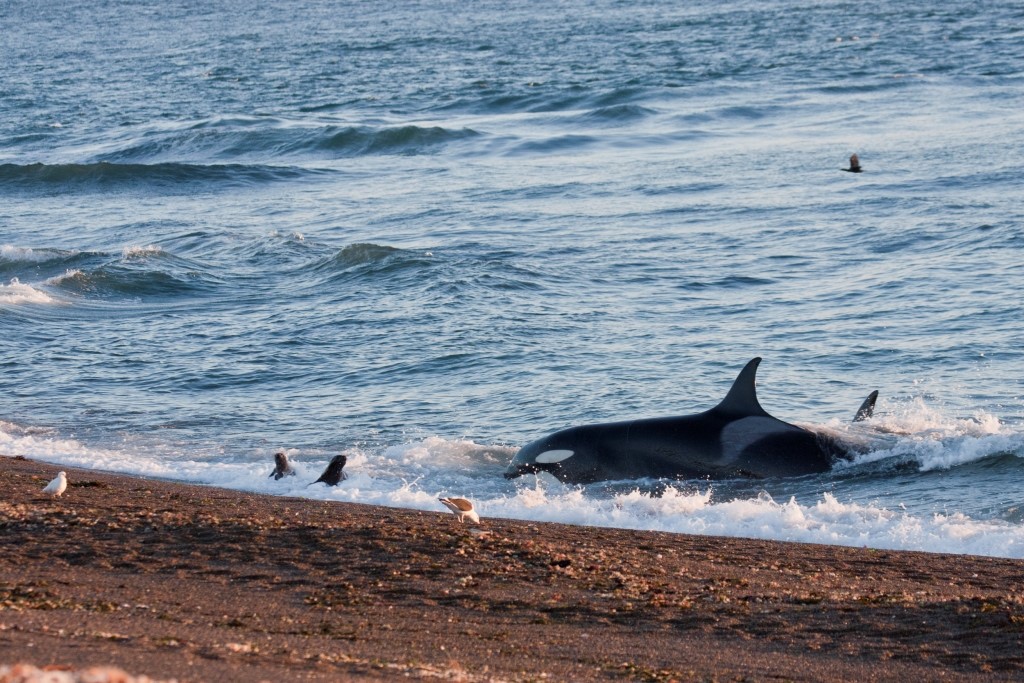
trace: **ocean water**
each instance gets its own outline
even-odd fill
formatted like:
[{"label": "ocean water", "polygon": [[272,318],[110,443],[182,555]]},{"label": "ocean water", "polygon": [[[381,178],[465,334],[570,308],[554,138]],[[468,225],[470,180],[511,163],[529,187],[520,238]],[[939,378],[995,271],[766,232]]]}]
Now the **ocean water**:
[{"label": "ocean water", "polygon": [[[293,2],[255,6],[234,0],[58,4],[5,0],[0,71],[0,452],[71,465],[264,492],[442,511],[437,495],[470,496],[483,516],[1024,558],[1024,334],[1021,319],[1024,249],[1024,6],[1011,0],[940,4],[923,0],[675,2]],[[763,407],[781,419],[818,429],[881,435],[879,447],[823,475],[774,480],[622,482],[573,488],[542,476],[506,481],[501,474],[519,446],[568,425],[703,411],[721,400],[741,366],[762,355],[758,389]],[[307,487],[334,453],[347,453],[350,478],[337,488]],[[267,477],[275,450],[287,449],[300,475],[277,482]],[[857,426],[848,421],[871,389],[881,391],[875,418]],[[865,172],[843,173],[849,154],[858,153]]]}]

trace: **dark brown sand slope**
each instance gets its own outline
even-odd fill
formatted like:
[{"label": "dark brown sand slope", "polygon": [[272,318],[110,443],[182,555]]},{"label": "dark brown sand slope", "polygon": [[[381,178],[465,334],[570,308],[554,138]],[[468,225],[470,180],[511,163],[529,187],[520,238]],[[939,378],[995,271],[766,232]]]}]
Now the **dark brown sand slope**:
[{"label": "dark brown sand slope", "polygon": [[62,499],[50,499],[39,493],[59,467],[0,457],[0,662],[66,666],[115,665],[135,674],[192,681],[382,680],[408,676],[465,680],[902,680],[1024,679],[1024,561],[639,532],[486,519],[480,536],[442,509],[432,513],[264,496],[68,469],[70,486]]}]

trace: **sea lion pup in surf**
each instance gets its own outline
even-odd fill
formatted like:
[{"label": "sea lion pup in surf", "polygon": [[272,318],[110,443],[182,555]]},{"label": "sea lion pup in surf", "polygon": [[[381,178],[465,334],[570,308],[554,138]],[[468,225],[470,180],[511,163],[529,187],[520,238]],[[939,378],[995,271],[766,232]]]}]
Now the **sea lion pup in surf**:
[{"label": "sea lion pup in surf", "polygon": [[860,165],[858,155],[856,154],[852,154],[849,160],[849,168],[840,169],[847,172],[859,173],[863,170]]},{"label": "sea lion pup in surf", "polygon": [[287,455],[283,450],[274,454],[275,464],[275,468],[268,476],[273,477],[277,480],[279,480],[285,476],[293,476],[297,473],[290,465]]},{"label": "sea lion pup in surf", "polygon": [[347,461],[347,457],[343,455],[334,456],[321,476],[314,482],[310,485],[317,483],[324,483],[329,486],[335,486],[341,481],[347,479],[347,475],[342,471]]}]

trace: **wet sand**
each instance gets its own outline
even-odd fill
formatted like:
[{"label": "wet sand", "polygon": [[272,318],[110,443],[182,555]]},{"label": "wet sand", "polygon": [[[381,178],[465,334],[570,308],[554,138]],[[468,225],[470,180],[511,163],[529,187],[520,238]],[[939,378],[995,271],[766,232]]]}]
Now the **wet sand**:
[{"label": "wet sand", "polygon": [[[818,681],[1021,680],[1024,675],[1024,561],[632,531],[486,518],[480,529],[460,523],[439,505],[437,513],[268,496],[78,470],[14,458],[0,458],[0,664],[25,663],[73,670],[102,664],[158,679],[186,681],[289,681],[388,680],[404,677],[456,680]],[[70,488],[57,500],[40,493],[60,468],[68,472]]]}]

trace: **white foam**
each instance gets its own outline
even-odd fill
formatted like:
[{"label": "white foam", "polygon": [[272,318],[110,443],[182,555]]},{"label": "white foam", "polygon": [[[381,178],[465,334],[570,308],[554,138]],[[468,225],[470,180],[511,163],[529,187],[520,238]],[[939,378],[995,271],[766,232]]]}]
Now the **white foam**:
[{"label": "white foam", "polygon": [[927,403],[924,399],[918,397],[896,406],[896,409],[872,419],[870,423],[877,429],[886,433],[913,435],[920,437],[929,437],[982,436],[1007,433],[1007,428],[1002,425],[997,417],[980,411],[973,418],[953,418]]},{"label": "white foam", "polygon": [[[483,518],[508,518],[597,526],[905,550],[958,553],[1024,558],[1024,525],[974,519],[959,513],[913,513],[880,505],[844,502],[832,493],[810,494],[807,499],[792,498],[779,504],[769,494],[716,502],[711,489],[690,491],[669,486],[659,496],[637,490],[601,497],[560,483],[550,477],[522,477],[513,488],[500,475],[516,449],[433,437],[373,452],[357,449],[346,450],[348,479],[338,486],[310,485],[326,467],[332,453],[309,454],[295,449],[286,451],[297,475],[276,481],[268,476],[273,468],[273,448],[235,460],[226,459],[219,449],[182,458],[179,445],[125,442],[122,448],[96,448],[46,430],[0,422],[0,453],[26,456],[54,463],[263,493],[436,511],[443,511],[436,498],[451,495],[470,498]],[[965,447],[962,458],[991,449],[992,442]],[[1009,434],[969,439],[1010,439]]]},{"label": "white foam", "polygon": [[764,492],[756,498],[712,503],[710,492],[686,493],[670,488],[661,497],[638,492],[617,496],[611,500],[589,500],[578,491],[540,496],[532,489],[520,494],[525,500],[492,501],[487,505],[478,505],[484,514],[557,522],[683,533],[766,539],[891,549],[1017,557],[1024,557],[1024,528],[1006,523],[973,520],[961,514],[924,517],[877,507],[840,502],[833,494],[826,493],[818,500],[803,504],[794,498],[780,505]]},{"label": "white foam", "polygon": [[[969,418],[950,418],[918,398],[904,405],[900,410],[877,418],[868,423],[858,423],[844,428],[851,434],[855,431],[873,444],[873,450],[855,458],[853,464],[858,465],[895,458],[915,463],[921,471],[948,469],[987,458],[996,453],[1021,453],[1024,449],[1024,434],[1017,433],[991,414],[980,412]],[[874,436],[864,436],[864,429],[876,430]]]},{"label": "white foam", "polygon": [[16,262],[40,262],[50,259],[51,255],[43,251],[37,251],[31,248],[14,246],[9,244],[0,245],[0,259]]},{"label": "white foam", "polygon": [[54,303],[54,300],[44,292],[36,289],[30,285],[21,283],[17,278],[13,278],[8,285],[0,284],[0,304],[16,305],[25,304],[47,304]]},{"label": "white foam", "polygon": [[127,260],[132,259],[143,258],[150,255],[159,254],[165,251],[161,248],[154,245],[144,246],[134,245],[132,246],[127,246],[122,249],[122,257]]},{"label": "white foam", "polygon": [[966,436],[943,439],[915,439],[902,441],[897,447],[887,451],[879,451],[871,454],[870,458],[876,460],[894,456],[916,462],[920,471],[944,470],[984,459],[995,453],[1019,453],[1024,446],[1024,439],[1017,435],[976,437]]}]

